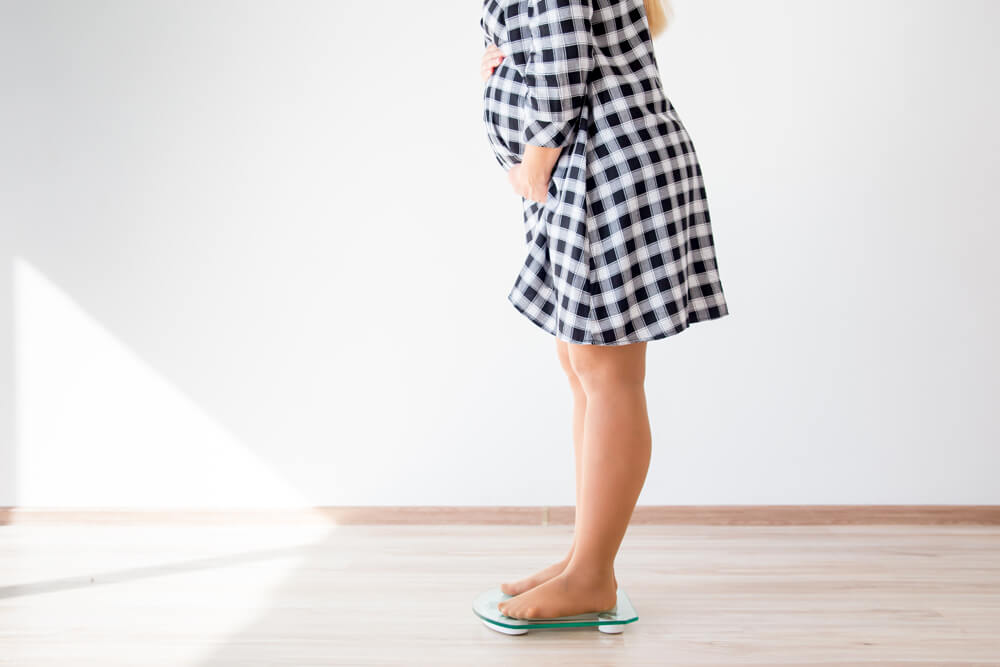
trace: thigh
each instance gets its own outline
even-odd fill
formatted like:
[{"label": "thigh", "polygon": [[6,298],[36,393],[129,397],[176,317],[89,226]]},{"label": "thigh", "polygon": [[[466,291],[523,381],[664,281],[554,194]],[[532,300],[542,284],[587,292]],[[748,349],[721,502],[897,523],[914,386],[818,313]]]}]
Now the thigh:
[{"label": "thigh", "polygon": [[604,345],[568,343],[567,353],[571,369],[583,384],[612,382],[643,383],[645,375],[646,341],[612,346]]},{"label": "thigh", "polygon": [[571,382],[579,382],[571,363],[569,349],[570,344],[563,340],[555,337],[557,356],[561,367]]}]

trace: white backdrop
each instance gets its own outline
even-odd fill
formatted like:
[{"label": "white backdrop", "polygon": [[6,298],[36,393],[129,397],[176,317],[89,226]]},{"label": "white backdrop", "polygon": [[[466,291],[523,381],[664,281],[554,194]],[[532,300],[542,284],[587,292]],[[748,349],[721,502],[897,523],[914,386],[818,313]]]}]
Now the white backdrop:
[{"label": "white backdrop", "polygon": [[[519,203],[490,152],[480,123],[479,2],[381,3],[346,1],[85,2],[20,0],[0,8],[0,505],[59,506],[493,505],[573,504],[569,392],[550,337],[515,311],[505,298],[524,255]],[[996,82],[1000,2],[972,1],[675,0],[675,23],[656,43],[665,86],[700,151],[712,207],[720,269],[732,315],[648,345],[647,387],[654,439],[653,459],[640,504],[789,503],[1000,503],[997,330],[1000,319],[997,199],[1000,95]]]}]

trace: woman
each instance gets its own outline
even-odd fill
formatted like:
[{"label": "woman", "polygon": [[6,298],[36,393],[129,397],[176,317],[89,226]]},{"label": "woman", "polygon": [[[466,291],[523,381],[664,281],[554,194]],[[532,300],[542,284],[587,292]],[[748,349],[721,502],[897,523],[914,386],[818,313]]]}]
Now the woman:
[{"label": "woman", "polygon": [[513,618],[538,619],[608,610],[615,606],[617,593],[613,563],[647,473],[651,444],[644,389],[646,343],[684,331],[691,323],[723,317],[729,313],[718,273],[703,176],[690,138],[662,89],[651,39],[665,27],[665,8],[656,0],[485,0],[482,26],[487,47],[482,61],[484,116],[489,141],[515,193],[522,197],[528,255],[507,298],[520,313],[555,337],[559,359],[574,395],[573,422],[577,488],[574,542],[564,559],[524,579],[501,586],[511,597],[498,605],[501,613]]}]

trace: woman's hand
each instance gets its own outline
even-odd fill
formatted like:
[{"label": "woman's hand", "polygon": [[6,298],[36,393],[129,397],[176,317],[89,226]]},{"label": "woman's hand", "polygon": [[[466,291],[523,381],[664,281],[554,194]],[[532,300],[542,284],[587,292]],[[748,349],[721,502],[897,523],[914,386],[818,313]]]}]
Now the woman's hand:
[{"label": "woman's hand", "polygon": [[523,160],[508,170],[508,178],[515,192],[526,199],[540,203],[545,203],[548,193],[552,171],[562,151],[562,147],[553,148],[536,146],[529,144],[525,146]]},{"label": "woman's hand", "polygon": [[495,67],[500,64],[505,54],[494,44],[490,44],[487,48],[482,58],[481,65],[481,75],[484,84],[492,74]]},{"label": "woman's hand", "polygon": [[519,163],[511,167],[507,172],[509,180],[515,192],[526,199],[540,203],[544,203],[548,195],[549,177],[525,167],[524,163]]}]

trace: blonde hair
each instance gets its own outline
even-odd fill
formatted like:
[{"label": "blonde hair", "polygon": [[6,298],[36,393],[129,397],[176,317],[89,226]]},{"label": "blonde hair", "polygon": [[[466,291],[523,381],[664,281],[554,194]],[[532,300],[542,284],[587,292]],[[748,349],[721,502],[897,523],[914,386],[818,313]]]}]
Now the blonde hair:
[{"label": "blonde hair", "polygon": [[671,12],[668,0],[644,0],[645,8],[651,37],[655,38],[666,29]]}]

